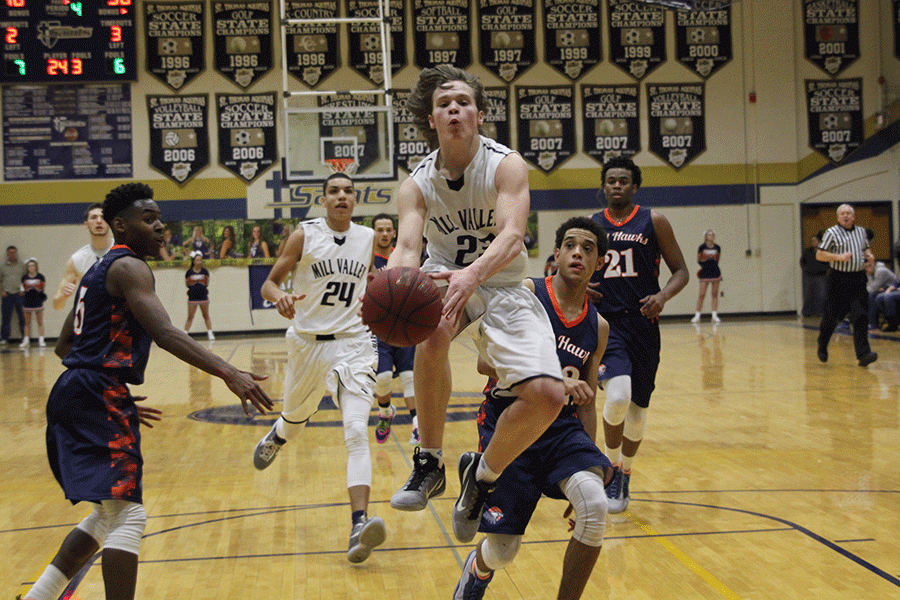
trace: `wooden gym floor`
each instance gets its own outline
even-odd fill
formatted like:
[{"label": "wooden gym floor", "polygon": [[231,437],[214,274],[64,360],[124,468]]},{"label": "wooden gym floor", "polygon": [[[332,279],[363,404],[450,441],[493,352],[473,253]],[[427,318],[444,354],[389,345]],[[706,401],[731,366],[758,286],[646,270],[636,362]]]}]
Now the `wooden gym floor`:
[{"label": "wooden gym floor", "polygon": [[[900,598],[900,336],[875,333],[871,343],[880,360],[867,368],[857,367],[849,334],[835,334],[825,366],[815,358],[816,320],[780,319],[726,320],[719,327],[664,321],[662,360],[644,442],[635,464],[629,511],[608,517],[605,545],[583,598],[641,600],[815,598],[821,599]],[[454,467],[459,454],[476,446],[475,414],[483,381],[474,371],[475,349],[465,332],[452,349],[454,389],[444,450],[448,463],[448,491],[420,514],[392,511],[387,500],[410,474],[410,427],[405,409],[386,444],[371,443],[374,477],[370,513],[385,518],[389,539],[364,564],[351,566],[345,557],[350,522],[345,487],[345,454],[338,413],[327,402],[301,437],[284,448],[271,468],[260,473],[252,467],[252,450],[274,417],[245,419],[224,384],[154,348],[145,383],[133,391],[165,411],[164,421],[144,433],[146,506],[149,518],[141,550],[138,599],[243,600],[250,598],[319,599],[450,599],[469,547],[454,542],[448,517],[459,487]],[[66,503],[46,463],[44,405],[61,365],[50,349],[23,352],[14,346],[0,351],[0,444],[2,448],[0,491],[0,542],[8,557],[0,563],[0,599],[26,591],[54,554],[64,536],[90,509]],[[515,563],[495,576],[486,599],[555,598],[568,536],[563,501],[542,500]],[[222,336],[209,347],[240,367],[271,374],[267,387],[273,398],[281,398],[285,353],[281,336],[228,338]],[[72,598],[103,599],[99,560],[84,575]]]}]

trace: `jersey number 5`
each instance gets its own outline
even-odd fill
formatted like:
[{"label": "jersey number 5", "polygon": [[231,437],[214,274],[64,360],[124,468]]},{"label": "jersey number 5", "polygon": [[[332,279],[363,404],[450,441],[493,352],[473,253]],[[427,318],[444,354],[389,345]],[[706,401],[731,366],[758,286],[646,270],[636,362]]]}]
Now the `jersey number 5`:
[{"label": "jersey number 5", "polygon": [[78,291],[78,298],[75,309],[73,326],[75,335],[80,335],[83,329],[86,306],[85,308],[84,296],[87,290],[87,287],[81,286]]},{"label": "jersey number 5", "polygon": [[619,252],[612,250],[607,251],[606,255],[607,265],[603,277],[607,279],[623,277],[637,277],[638,273],[635,269],[633,253],[633,248],[628,248]]}]

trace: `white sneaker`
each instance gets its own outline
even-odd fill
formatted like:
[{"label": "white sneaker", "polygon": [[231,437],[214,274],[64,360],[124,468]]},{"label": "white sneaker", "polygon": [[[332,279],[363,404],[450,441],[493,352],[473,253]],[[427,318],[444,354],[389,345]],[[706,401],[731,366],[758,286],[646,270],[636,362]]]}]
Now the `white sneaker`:
[{"label": "white sneaker", "polygon": [[208,330],[207,333],[208,340],[213,341],[215,340],[215,337],[212,330]]},{"label": "white sneaker", "polygon": [[25,336],[27,337],[24,337],[18,347],[23,349],[29,347],[30,343],[29,337]]},{"label": "white sneaker", "polygon": [[44,337],[39,337],[39,341],[38,346],[41,348],[47,347],[45,342]]},{"label": "white sneaker", "polygon": [[700,322],[700,313],[697,313],[691,320],[690,322],[695,324]]},{"label": "white sneaker", "polygon": [[719,318],[717,314],[713,314],[711,319],[712,323],[716,324],[721,323],[721,319]]}]

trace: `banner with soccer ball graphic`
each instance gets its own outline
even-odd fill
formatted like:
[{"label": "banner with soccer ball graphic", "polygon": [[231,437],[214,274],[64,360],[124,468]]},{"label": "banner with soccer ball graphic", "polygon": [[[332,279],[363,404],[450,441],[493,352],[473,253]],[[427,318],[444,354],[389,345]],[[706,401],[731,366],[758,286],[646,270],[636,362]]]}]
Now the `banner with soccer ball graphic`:
[{"label": "banner with soccer ball graphic", "polygon": [[144,5],[145,39],[146,59],[145,67],[148,72],[175,91],[179,90],[205,69],[205,11],[203,2],[173,2],[149,2]]},{"label": "banner with soccer ball graphic", "polygon": [[407,101],[410,95],[411,91],[407,89],[403,90],[398,89],[393,92],[392,101],[395,148],[394,157],[396,164],[408,172],[412,172],[431,150],[428,142],[422,132],[414,123],[412,114],[407,107]]},{"label": "banner with soccer ball graphic", "polygon": [[219,163],[224,167],[248,182],[252,181],[275,163],[278,155],[276,125],[276,93],[240,95],[217,94],[216,99],[219,147]]},{"label": "banner with soccer ball graphic", "polygon": [[612,63],[639,81],[666,60],[665,8],[658,5],[638,3],[633,0],[609,0],[609,16],[610,56]]},{"label": "banner with soccer ball graphic", "polygon": [[809,140],[810,147],[834,163],[840,163],[864,142],[864,133],[862,103],[862,78],[839,80],[805,80],[807,101]]},{"label": "banner with soccer ball graphic", "polygon": [[440,64],[452,64],[460,68],[465,68],[472,63],[471,23],[470,14],[471,0],[413,0],[413,21],[415,64],[422,69],[435,67]]},{"label": "banner with soccer ball graphic", "polygon": [[[376,85],[381,85],[385,80],[382,46],[379,23],[373,22],[354,23],[348,23],[349,41],[349,63],[353,69]],[[389,48],[389,63],[392,75],[407,65],[407,61],[404,8],[405,4],[403,0],[390,0],[386,4],[389,8],[389,25],[387,33]],[[353,18],[370,19],[379,17],[379,0],[349,0],[348,17]]]},{"label": "banner with soccer ball graphic", "polygon": [[705,89],[703,83],[674,83],[670,84],[646,84],[649,114],[648,127],[649,150],[658,157],[677,169],[681,169],[706,150],[705,127]]},{"label": "banner with soccer ball graphic", "polygon": [[147,96],[150,149],[150,166],[179,184],[183,184],[209,164],[208,99],[204,94],[194,96]]},{"label": "banner with soccer ball graphic", "polygon": [[730,0],[698,0],[694,10],[679,10],[674,12],[676,20],[675,32],[677,60],[702,77],[708,78],[731,60],[733,56]]},{"label": "banner with soccer ball graphic", "polygon": [[572,80],[576,80],[602,60],[602,50],[599,0],[581,0],[575,3],[568,0],[543,0],[545,61],[553,68]]},{"label": "banner with soccer ball graphic", "polygon": [[213,22],[214,60],[216,70],[245,90],[272,68],[272,1],[246,1],[217,2],[213,3]]},{"label": "banner with soccer ball graphic", "polygon": [[640,139],[640,110],[638,84],[605,86],[581,85],[583,113],[583,151],[603,165],[615,156],[632,157],[641,150]]},{"label": "banner with soccer ball graphic", "polygon": [[806,58],[817,65],[832,76],[837,76],[848,66],[857,60],[860,55],[858,0],[804,0],[804,33]]},{"label": "banner with soccer ball graphic", "polygon": [[[315,87],[341,66],[339,51],[339,28],[337,23],[293,24],[284,25],[285,50],[288,72],[308,86]],[[338,19],[338,2],[321,2],[314,0],[285,2],[285,15],[287,19]]]},{"label": "banner with soccer ball graphic", "polygon": [[576,143],[574,113],[574,86],[515,86],[518,115],[518,151],[523,157],[546,173],[551,172],[576,152]]}]

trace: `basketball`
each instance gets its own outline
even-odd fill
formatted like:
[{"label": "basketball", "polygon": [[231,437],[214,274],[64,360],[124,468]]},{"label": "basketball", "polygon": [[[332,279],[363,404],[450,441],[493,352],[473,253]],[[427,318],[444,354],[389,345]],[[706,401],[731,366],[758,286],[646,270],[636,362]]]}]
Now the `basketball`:
[{"label": "basketball", "polygon": [[369,284],[363,298],[362,313],[363,321],[379,339],[392,346],[404,347],[413,346],[428,338],[438,325],[441,317],[442,303],[440,291],[428,275],[414,268],[406,267],[397,267],[379,272]]}]

